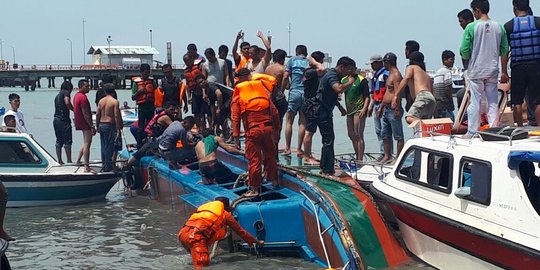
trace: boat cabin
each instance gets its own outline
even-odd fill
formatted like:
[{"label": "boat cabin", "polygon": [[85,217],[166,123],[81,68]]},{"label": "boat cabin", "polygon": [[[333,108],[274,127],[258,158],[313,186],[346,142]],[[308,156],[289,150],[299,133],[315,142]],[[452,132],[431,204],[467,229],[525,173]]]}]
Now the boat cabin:
[{"label": "boat cabin", "polygon": [[[375,196],[381,198],[392,211],[402,231],[408,248],[416,255],[427,262],[439,268],[445,268],[460,259],[467,257],[463,262],[475,267],[483,268],[483,263],[504,268],[520,268],[533,262],[540,263],[540,165],[540,137],[536,136],[527,137],[527,133],[511,139],[494,138],[489,135],[466,139],[453,136],[437,136],[411,139],[406,144],[392,172],[380,181],[375,181],[371,187]],[[461,258],[447,257],[448,264],[440,263],[442,257],[434,258],[433,248],[456,254],[462,254]],[[516,257],[511,262],[500,261],[498,257],[505,253]],[[448,249],[440,249],[444,244]]]}]

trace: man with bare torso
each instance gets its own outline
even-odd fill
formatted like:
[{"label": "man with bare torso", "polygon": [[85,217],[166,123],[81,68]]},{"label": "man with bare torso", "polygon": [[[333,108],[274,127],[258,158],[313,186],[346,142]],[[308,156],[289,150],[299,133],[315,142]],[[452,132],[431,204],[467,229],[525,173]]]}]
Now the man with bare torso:
[{"label": "man with bare torso", "polygon": [[406,86],[408,85],[411,91],[410,93],[413,101],[413,103],[406,116],[406,120],[408,124],[420,119],[428,119],[432,118],[435,109],[436,101],[432,93],[432,86],[431,79],[425,70],[424,55],[420,52],[414,52],[409,55],[410,64],[407,68],[403,79],[400,83],[394,94],[392,101],[392,108],[395,109],[400,105],[399,100]]},{"label": "man with bare torso", "polygon": [[116,138],[121,135],[123,124],[118,102],[119,101],[112,96],[115,90],[113,84],[108,83],[103,86],[106,96],[99,101],[96,113],[96,125],[98,126],[98,130],[100,134],[101,148],[101,157],[103,164],[103,171],[105,172],[112,171],[113,167],[113,161],[112,159],[114,151],[114,146]]},{"label": "man with bare torso", "polygon": [[[272,76],[276,78],[277,82],[277,85],[272,92],[271,99],[278,111],[280,122],[282,127],[284,117],[287,110],[288,104],[287,99],[286,99],[281,87],[283,78],[285,71],[285,59],[287,55],[285,51],[281,49],[276,49],[273,54],[273,64],[272,64],[266,68],[265,73]],[[275,133],[277,137],[275,143],[279,145],[281,130]]]},{"label": "man with bare torso", "polygon": [[244,153],[236,148],[234,145],[225,143],[224,138],[214,135],[212,130],[202,130],[203,139],[198,142],[195,147],[196,154],[199,162],[199,168],[204,184],[219,184],[231,181],[234,175],[231,170],[217,159],[216,152],[217,148],[220,147],[232,154],[243,155]]},{"label": "man with bare torso", "polygon": [[393,53],[389,52],[383,58],[383,64],[386,70],[390,72],[386,82],[386,90],[378,113],[382,123],[381,134],[383,141],[384,156],[381,162],[384,163],[392,160],[392,145],[393,147],[392,136],[397,142],[397,151],[396,155],[398,157],[404,145],[404,139],[402,123],[403,108],[400,103],[400,99],[398,99],[398,104],[395,108],[391,108],[393,99],[396,91],[402,79],[402,75],[397,67],[397,56]]}]

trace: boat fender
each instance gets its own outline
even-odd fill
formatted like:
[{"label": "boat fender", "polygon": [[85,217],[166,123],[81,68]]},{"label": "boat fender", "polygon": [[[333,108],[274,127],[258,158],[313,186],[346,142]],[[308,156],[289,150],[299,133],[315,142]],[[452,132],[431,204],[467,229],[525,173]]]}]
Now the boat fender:
[{"label": "boat fender", "polygon": [[256,231],[256,232],[260,232],[264,231],[265,227],[264,222],[262,220],[258,220],[254,222],[253,226]]}]

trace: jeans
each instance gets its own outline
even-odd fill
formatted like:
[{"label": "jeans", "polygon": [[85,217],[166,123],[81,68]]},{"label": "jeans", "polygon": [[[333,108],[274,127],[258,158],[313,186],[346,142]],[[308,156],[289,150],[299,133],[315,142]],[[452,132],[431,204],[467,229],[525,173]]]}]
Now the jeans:
[{"label": "jeans", "polygon": [[139,109],[138,112],[138,126],[136,139],[137,145],[138,148],[142,147],[143,143],[147,136],[145,129],[147,125],[153,117],[154,115],[153,111],[147,112],[143,111]]},{"label": "jeans", "polygon": [[396,117],[394,110],[390,106],[386,106],[383,110],[382,118],[381,135],[383,139],[392,139],[392,135],[395,140],[403,140],[404,136],[402,122],[402,118],[404,114],[404,110],[400,106],[400,117]]},{"label": "jeans", "polygon": [[333,119],[331,115],[327,115],[326,117],[319,117],[317,120],[317,124],[319,128],[322,138],[322,148],[321,153],[320,166],[322,173],[331,174],[335,174],[334,163],[334,157],[335,159],[334,150],[334,144],[335,136],[333,126]]},{"label": "jeans", "polygon": [[455,117],[453,111],[447,109],[443,109],[435,112],[434,118],[450,118],[452,121],[453,122],[455,121]]},{"label": "jeans", "polygon": [[482,99],[486,96],[488,107],[487,116],[490,127],[494,127],[498,122],[498,93],[497,86],[498,80],[497,75],[488,79],[470,79],[470,103],[467,109],[468,121],[468,128],[467,135],[471,136],[478,132],[480,127],[481,115],[480,107]]},{"label": "jeans", "polygon": [[380,148],[380,152],[383,153],[384,151],[384,147],[382,133],[382,116],[381,118],[377,117],[377,112],[382,104],[382,102],[378,102],[374,104],[373,110],[373,114],[375,131]]},{"label": "jeans", "polygon": [[115,125],[111,124],[100,124],[98,128],[100,134],[101,150],[101,157],[103,164],[102,172],[107,172],[112,171],[113,166],[112,155],[113,157],[115,139],[117,135],[117,131]]}]

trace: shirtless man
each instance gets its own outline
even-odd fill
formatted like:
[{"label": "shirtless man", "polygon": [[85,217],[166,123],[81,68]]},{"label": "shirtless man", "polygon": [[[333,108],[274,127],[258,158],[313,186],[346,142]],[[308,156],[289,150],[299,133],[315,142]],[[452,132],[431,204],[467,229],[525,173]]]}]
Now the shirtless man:
[{"label": "shirtless man", "polygon": [[200,172],[203,178],[203,184],[221,184],[227,182],[231,182],[232,178],[234,175],[229,168],[219,161],[216,156],[216,151],[218,147],[221,147],[229,153],[239,155],[243,155],[244,153],[236,148],[234,145],[225,143],[222,137],[216,136],[214,135],[212,130],[207,129],[207,130],[202,131],[203,139],[198,142],[195,147],[196,154],[198,159]]},{"label": "shirtless man", "polygon": [[[392,141],[392,134],[397,143],[397,151],[396,155],[398,157],[404,145],[404,137],[402,123],[403,108],[399,103],[393,110],[391,108],[394,95],[402,79],[402,75],[397,67],[397,56],[393,53],[389,52],[383,58],[383,65],[390,73],[386,83],[386,91],[384,95],[381,108],[378,113],[380,115],[382,123],[381,133],[383,140],[384,152],[384,156],[381,162],[384,163],[392,160],[392,156],[391,155],[393,142]],[[401,98],[397,100],[400,102]]]},{"label": "shirtless man", "polygon": [[247,67],[252,73],[264,73],[265,69],[270,63],[272,57],[271,46],[271,42],[264,35],[261,31],[257,31],[257,35],[262,41],[264,45],[266,50],[263,57],[262,57],[261,53],[261,49],[256,45],[252,45],[249,49],[249,56],[252,58],[247,62]]},{"label": "shirtless man", "polygon": [[123,127],[123,123],[118,100],[112,96],[115,90],[113,84],[108,83],[103,86],[106,96],[99,101],[96,113],[96,125],[98,126],[98,130],[100,134],[101,146],[101,157],[103,164],[102,172],[107,172],[112,171],[113,167],[113,160],[112,160],[114,149],[115,140],[117,136],[121,136],[121,132]]},{"label": "shirtless man", "polygon": [[392,108],[395,109],[400,105],[399,100],[407,84],[411,90],[411,94],[413,103],[406,116],[406,120],[408,124],[420,119],[428,119],[432,118],[435,109],[436,101],[432,93],[432,86],[431,79],[425,70],[424,55],[420,52],[412,52],[409,56],[410,63],[406,70],[405,75],[394,94],[392,101]]},{"label": "shirtless man", "polygon": [[[285,71],[285,64],[286,52],[281,49],[276,49],[273,54],[273,60],[274,64],[272,64],[266,68],[265,73],[274,77],[277,79],[277,85],[272,92],[271,98],[278,111],[279,116],[282,127],[284,117],[287,110],[288,103],[282,90],[282,82]],[[275,133],[277,137],[275,141],[276,145],[279,145],[281,130]]]}]

